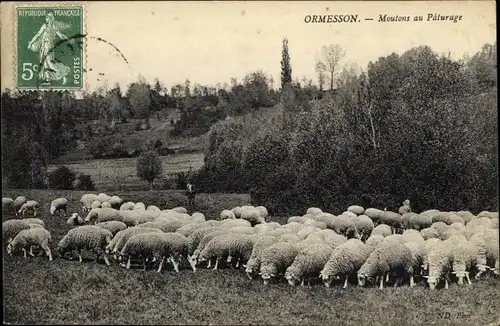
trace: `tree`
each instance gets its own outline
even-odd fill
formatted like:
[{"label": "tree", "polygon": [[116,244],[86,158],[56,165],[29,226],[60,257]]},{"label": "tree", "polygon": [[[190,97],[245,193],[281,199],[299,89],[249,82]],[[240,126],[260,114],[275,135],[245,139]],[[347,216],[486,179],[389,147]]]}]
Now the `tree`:
[{"label": "tree", "polygon": [[190,90],[191,85],[191,81],[188,79],[186,79],[185,82],[184,92],[184,96],[187,98],[191,97],[191,88]]},{"label": "tree", "polygon": [[150,85],[146,82],[144,78],[140,77],[137,83],[132,83],[129,87],[127,94],[131,107],[133,113],[135,118],[144,119],[147,121],[149,117],[151,101]]},{"label": "tree", "polygon": [[150,190],[153,190],[153,184],[154,180],[162,175],[163,169],[161,159],[156,151],[152,150],[141,154],[137,159],[137,166],[136,164],[137,172],[137,176],[142,179],[147,180],[150,186]]},{"label": "tree", "polygon": [[334,74],[339,66],[339,62],[345,57],[345,50],[342,49],[340,45],[336,44],[332,44],[327,46],[323,46],[321,50],[317,55],[316,71],[319,73],[328,74],[330,75],[330,89],[333,90],[334,80]]},{"label": "tree", "polygon": [[281,88],[283,89],[285,84],[293,82],[292,81],[292,70],[290,62],[290,58],[288,48],[288,40],[286,37],[283,41],[282,57],[281,64]]}]

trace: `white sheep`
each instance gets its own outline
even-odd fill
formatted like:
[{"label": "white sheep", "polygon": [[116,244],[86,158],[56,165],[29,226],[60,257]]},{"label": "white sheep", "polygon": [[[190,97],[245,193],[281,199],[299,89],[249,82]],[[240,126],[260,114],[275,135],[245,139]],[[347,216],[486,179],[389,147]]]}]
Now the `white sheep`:
[{"label": "white sheep", "polygon": [[409,199],[406,199],[403,203],[402,202],[403,206],[399,207],[398,212],[399,214],[403,215],[403,214],[411,212],[410,202]]},{"label": "white sheep", "polygon": [[188,212],[188,210],[186,208],[182,207],[176,207],[172,209],[172,211],[183,214],[187,214]]},{"label": "white sheep", "polygon": [[370,253],[375,250],[378,246],[382,244],[383,240],[385,239],[384,236],[380,235],[373,235],[373,234],[366,240],[365,245],[369,248],[370,252]]},{"label": "white sheep", "polygon": [[372,219],[374,223],[378,223],[379,221],[380,216],[385,212],[381,210],[376,208],[368,208],[362,213]]},{"label": "white sheep", "polygon": [[67,223],[68,225],[72,226],[76,226],[84,224],[84,219],[81,217],[80,217],[78,213],[72,213],[72,215],[68,218]]},{"label": "white sheep", "polygon": [[82,255],[81,257],[82,250],[87,249],[97,254],[96,261],[102,253],[105,262],[108,266],[110,265],[106,251],[106,247],[110,242],[113,236],[111,232],[102,228],[95,226],[79,226],[72,229],[59,241],[58,249],[60,256],[63,257],[69,251],[77,250],[80,263],[82,262]]},{"label": "white sheep", "polygon": [[30,225],[29,223],[19,219],[13,219],[5,221],[2,224],[2,235],[3,243],[6,244],[13,240],[14,237],[21,231],[26,229],[30,229]]},{"label": "white sheep", "polygon": [[120,215],[120,211],[117,210],[112,208],[96,208],[91,210],[88,214],[85,219],[85,222],[97,223],[104,222],[112,220],[121,221],[123,220]]},{"label": "white sheep", "polygon": [[257,275],[260,269],[261,261],[261,255],[264,250],[273,244],[279,241],[279,238],[274,236],[269,236],[265,235],[258,238],[255,242],[248,262],[244,265],[247,276],[251,279]]},{"label": "white sheep", "polygon": [[203,213],[199,212],[195,212],[191,215],[190,220],[192,222],[201,223],[206,221],[205,215]]},{"label": "white sheep", "polygon": [[488,269],[495,271],[498,264],[499,259],[499,233],[498,229],[487,229],[483,231],[475,234],[470,238],[470,242],[476,246],[478,250],[477,263],[477,267],[479,271],[474,278],[478,279]]},{"label": "white sheep", "polygon": [[112,208],[112,204],[111,206],[110,202],[105,201],[107,202],[102,202],[101,204],[101,208]]},{"label": "white sheep", "polygon": [[209,241],[200,253],[198,260],[200,262],[208,261],[215,257],[215,265],[213,269],[217,270],[219,260],[226,258],[239,257],[242,261],[247,261],[251,254],[254,242],[254,238],[252,236],[241,234],[228,233],[226,234],[218,235]]},{"label": "white sheep", "polygon": [[422,267],[421,265],[422,271],[427,271],[428,269],[428,255],[431,249],[439,243],[443,241],[442,240],[438,238],[430,238],[426,240],[424,244],[424,253],[422,261]]},{"label": "white sheep", "polygon": [[402,229],[401,214],[390,211],[384,210],[383,214],[379,217],[379,222],[390,226],[392,230],[392,233],[395,234],[397,229]]},{"label": "white sheep", "polygon": [[90,208],[89,212],[92,209],[99,208],[103,207],[102,206],[101,202],[96,200],[94,201],[93,201],[90,207]]},{"label": "white sheep", "polygon": [[472,220],[478,217],[476,216],[469,211],[458,211],[456,214],[462,218],[464,220],[465,224],[469,223]]},{"label": "white sheep", "polygon": [[470,286],[472,283],[469,276],[470,271],[476,266],[478,254],[478,249],[475,244],[469,241],[462,235],[458,236],[454,236],[450,238],[446,241],[451,249],[453,260],[451,273],[456,275],[459,285],[463,285],[464,276],[466,278]]},{"label": "white sheep", "polygon": [[353,218],[357,230],[360,235],[360,240],[364,241],[369,237],[374,229],[374,224],[373,222],[368,216],[364,215],[360,215]]},{"label": "white sheep", "polygon": [[389,226],[385,224],[380,224],[374,228],[371,234],[372,236],[375,235],[380,235],[384,237],[386,237],[392,234],[392,230],[391,230],[390,226]]},{"label": "white sheep", "polygon": [[319,274],[329,259],[332,254],[333,250],[330,246],[323,244],[313,244],[301,250],[297,255],[294,261],[287,269],[285,273],[285,277],[290,285],[294,286],[299,282],[304,286],[304,280],[307,279],[310,286],[310,277],[316,278]]},{"label": "white sheep", "polygon": [[241,217],[241,213],[242,211],[241,207],[235,207],[231,209],[231,210],[235,216],[235,218],[239,218]]},{"label": "white sheep", "polygon": [[144,228],[132,227],[121,231],[117,232],[110,242],[105,248],[106,253],[111,254],[118,258],[117,254],[121,251],[131,236],[142,233],[164,233],[160,230],[155,228]]},{"label": "white sheep", "polygon": [[112,198],[104,193],[101,193],[97,195],[96,200],[100,201],[102,203],[107,202]]},{"label": "white sheep", "polygon": [[[409,248],[403,244],[392,241],[388,241],[385,239],[370,255],[364,264],[360,268],[357,274],[359,286],[365,286],[367,279],[377,276],[380,276],[380,289],[383,289],[383,283],[389,273],[394,272],[406,274],[410,276],[410,283],[413,276],[413,263],[412,254]],[[396,281],[395,285],[399,284],[399,277]]]},{"label": "white sheep", "polygon": [[261,257],[261,263],[259,275],[261,275],[265,285],[269,282],[271,278],[274,278],[284,274],[287,268],[292,264],[296,257],[298,253],[298,248],[294,244],[287,242],[278,242],[263,250]]},{"label": "white sheep", "polygon": [[449,273],[450,274],[452,268],[453,256],[451,249],[445,241],[440,241],[435,244],[430,250],[427,254],[428,270],[428,275],[423,277],[428,279],[427,280],[430,289],[434,290],[440,281],[443,277],[445,281],[445,289],[447,289],[450,281]]},{"label": "white sheep", "polygon": [[335,231],[336,233],[344,235],[349,238],[355,238],[359,237],[359,234],[353,220],[347,217],[341,215],[336,217],[332,220],[332,222],[327,227]]},{"label": "white sheep", "polygon": [[11,198],[7,197],[3,197],[2,200],[2,211],[10,212],[11,211],[15,214],[17,214],[17,211],[14,205],[14,200]]},{"label": "white sheep", "polygon": [[182,226],[182,227],[176,230],[176,233],[179,233],[185,236],[185,237],[189,237],[195,230],[208,226],[208,224],[204,223],[193,223],[193,222]]},{"label": "white sheep", "polygon": [[245,220],[253,224],[265,223],[266,221],[262,214],[262,212],[256,208],[252,208],[250,209],[246,209],[242,211],[241,215],[241,219]]},{"label": "white sheep", "polygon": [[15,214],[17,217],[19,209],[23,206],[21,205],[25,204],[27,202],[27,198],[24,196],[19,196],[14,200],[14,204]]},{"label": "white sheep", "polygon": [[220,215],[220,220],[231,219],[236,219],[236,217],[233,211],[229,210],[223,210]]},{"label": "white sheep", "polygon": [[127,202],[122,204],[121,205],[119,209],[120,211],[127,210],[133,210],[133,209],[135,205],[135,203],[131,202]]},{"label": "white sheep", "polygon": [[347,212],[350,212],[356,215],[361,215],[363,214],[365,210],[362,206],[356,205],[352,205],[347,208]]},{"label": "white sheep", "polygon": [[433,238],[439,238],[439,234],[437,230],[434,228],[425,228],[420,231],[421,236],[426,240]]},{"label": "white sheep", "polygon": [[357,215],[355,213],[348,211],[344,211],[341,215],[341,216],[345,216],[349,218],[355,218]]},{"label": "white sheep", "polygon": [[49,244],[52,240],[50,232],[43,228],[33,228],[20,231],[8,245],[7,247],[7,251],[9,255],[21,249],[23,250],[25,259],[27,257],[26,253],[26,249],[30,249],[30,255],[34,256],[33,255],[31,250],[33,246],[40,246],[44,250],[50,261],[53,261],[52,256]]},{"label": "white sheep", "polygon": [[107,230],[111,232],[114,237],[119,231],[121,231],[127,229],[127,228],[126,224],[120,221],[109,221],[105,222],[102,222],[95,224],[95,226],[100,227]]},{"label": "white sheep", "polygon": [[117,196],[112,196],[108,201],[112,208],[119,209],[123,202],[123,201],[124,200]]},{"label": "white sheep", "polygon": [[92,205],[97,199],[97,195],[93,194],[85,194],[81,196],[80,202],[82,205],[82,210],[83,212],[87,212],[91,210],[92,209]]},{"label": "white sheep", "polygon": [[322,213],[322,210],[319,208],[315,207],[311,207],[307,209],[306,214],[314,215]]},{"label": "white sheep", "polygon": [[256,209],[257,210],[260,212],[260,216],[266,221],[270,220],[269,219],[269,216],[267,208],[263,206],[257,206]]},{"label": "white sheep", "polygon": [[45,224],[41,219],[37,218],[26,218],[22,219],[22,220],[30,224],[38,224],[44,227],[45,227]]},{"label": "white sheep", "polygon": [[18,212],[18,214],[20,214],[24,216],[28,211],[33,211],[33,216],[36,216],[37,212],[37,208],[39,207],[39,203],[33,200],[28,200],[27,202],[22,205]]},{"label": "white sheep", "polygon": [[340,278],[344,277],[345,279],[343,288],[347,288],[348,278],[351,274],[355,274],[365,262],[369,256],[371,252],[370,248],[360,240],[356,239],[350,239],[336,248],[332,253],[327,262],[324,266],[320,273],[320,275],[326,287],[330,287],[331,284],[334,278],[340,277]]},{"label": "white sheep", "polygon": [[217,228],[209,225],[208,226],[202,227],[195,230],[188,236],[188,247],[189,255],[188,259],[191,260],[193,259],[192,256],[196,250],[198,248],[199,244],[204,237],[206,235],[216,230],[217,230]]},{"label": "white sheep", "polygon": [[161,210],[158,206],[152,205],[148,205],[150,206],[147,206],[146,210],[149,211],[156,211],[161,212]]},{"label": "white sheep", "polygon": [[61,211],[64,211],[65,216],[67,213],[67,207],[69,203],[69,201],[65,198],[57,198],[51,202],[50,211],[50,213],[52,216],[57,212],[61,213]]},{"label": "white sheep", "polygon": [[146,210],[146,206],[143,202],[139,202],[135,204],[133,208],[133,210]]}]

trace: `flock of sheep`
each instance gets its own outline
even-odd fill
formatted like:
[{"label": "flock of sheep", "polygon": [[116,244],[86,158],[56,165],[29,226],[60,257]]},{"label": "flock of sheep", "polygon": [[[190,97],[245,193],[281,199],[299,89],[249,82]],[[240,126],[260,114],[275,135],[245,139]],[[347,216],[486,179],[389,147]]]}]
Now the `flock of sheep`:
[{"label": "flock of sheep", "polygon": [[[85,218],[73,212],[66,222],[72,227],[59,243],[57,249],[61,257],[71,256],[75,250],[81,263],[83,249],[93,252],[111,266],[111,256],[123,267],[130,269],[136,262],[146,270],[149,265],[157,265],[157,271],[161,272],[165,264],[171,264],[177,273],[185,264],[195,272],[200,265],[217,270],[221,263],[233,269],[243,268],[250,279],[261,278],[264,283],[284,277],[290,285],[311,284],[318,279],[328,287],[338,281],[347,287],[350,279],[357,279],[358,285],[377,284],[382,288],[389,279],[393,279],[395,287],[402,281],[409,281],[410,287],[415,285],[415,278],[426,278],[430,288],[434,289],[443,280],[447,289],[451,281],[450,274],[454,274],[458,284],[463,284],[465,279],[471,284],[470,273],[477,279],[491,271],[495,275],[499,275],[499,249],[498,212],[484,211],[476,215],[468,211],[448,212],[429,210],[419,213],[412,212],[408,200],[395,212],[353,205],[337,216],[317,208],[309,208],[304,216],[291,216],[285,225],[270,221],[266,207],[243,206],[221,211],[219,220],[206,220],[202,213],[196,212],[190,215],[184,207],[162,210],[156,206],[124,201],[116,196],[85,194],[80,200]],[[20,250],[33,256],[33,247],[41,247],[52,261],[52,255],[49,245],[52,236],[44,227],[44,222],[36,218],[24,218],[30,208],[35,216],[38,204],[34,205],[24,197],[2,199],[3,210],[22,214],[23,218],[7,220],[2,225],[4,239],[9,254]],[[68,202],[64,197],[51,202],[50,215],[66,213]]]}]

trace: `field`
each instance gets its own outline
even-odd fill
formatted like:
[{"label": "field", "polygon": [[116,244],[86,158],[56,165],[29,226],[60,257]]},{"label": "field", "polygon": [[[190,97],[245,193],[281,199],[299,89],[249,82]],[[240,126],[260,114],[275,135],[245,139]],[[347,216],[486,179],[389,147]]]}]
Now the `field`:
[{"label": "field", "polygon": [[[121,158],[119,159],[95,159],[87,161],[69,162],[61,164],[77,172],[81,172],[91,176],[97,191],[107,191],[111,189],[118,189],[131,191],[134,190],[145,190],[149,188],[147,181],[139,179],[136,174],[136,164],[137,158]],[[191,170],[195,171],[203,166],[203,153],[192,153],[190,154],[181,154],[165,156],[161,156],[164,177],[171,173],[185,172]],[[154,183],[156,188],[161,187],[161,179],[157,179]],[[48,170],[51,171],[61,165],[51,165]]]},{"label": "field", "polygon": [[[380,290],[374,287],[362,288],[352,285],[345,290],[338,286],[329,289],[320,285],[301,287],[292,287],[282,282],[264,286],[261,281],[249,281],[242,270],[224,269],[215,272],[201,268],[194,274],[186,265],[178,275],[169,268],[160,274],[153,270],[125,270],[113,263],[109,268],[101,261],[95,263],[89,255],[83,265],[77,262],[60,259],[54,251],[54,262],[41,257],[25,259],[21,256],[5,256],[4,250],[4,322],[14,324],[243,324],[276,324],[299,325],[309,324],[374,325],[498,325],[500,321],[498,307],[500,300],[499,281],[494,279],[483,280],[470,286],[459,286],[454,282],[448,290],[441,289],[431,291],[421,283],[411,290],[408,285]],[[71,191],[13,190],[4,192],[3,196],[13,197],[22,194],[41,203],[44,207],[41,216],[53,237],[53,249],[68,229],[64,218],[49,217],[48,210],[51,200],[62,195],[71,200],[71,212],[79,210],[78,200],[83,192]],[[242,194],[200,194],[197,198],[197,209],[210,218],[215,218],[222,209],[249,203],[249,196]],[[123,199],[158,205],[162,208],[185,205],[186,198],[179,192],[173,191],[148,192],[117,192]],[[271,217],[274,221],[285,222],[285,217]],[[4,215],[3,220],[10,218]]]}]

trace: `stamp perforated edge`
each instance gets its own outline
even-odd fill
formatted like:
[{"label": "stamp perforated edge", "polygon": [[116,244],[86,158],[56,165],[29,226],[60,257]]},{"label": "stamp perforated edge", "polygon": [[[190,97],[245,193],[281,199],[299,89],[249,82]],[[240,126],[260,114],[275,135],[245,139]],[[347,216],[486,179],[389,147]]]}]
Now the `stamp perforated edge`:
[{"label": "stamp perforated edge", "polygon": [[46,88],[20,87],[17,85],[18,75],[18,68],[17,61],[18,55],[17,38],[18,32],[17,13],[17,9],[30,7],[35,8],[48,8],[59,7],[61,8],[82,7],[82,34],[86,36],[87,28],[87,12],[86,4],[83,2],[67,2],[63,3],[51,2],[30,2],[28,3],[20,3],[13,6],[13,19],[14,27],[12,40],[14,48],[14,53],[12,66],[13,72],[13,89],[21,92],[38,91],[68,91],[73,93],[76,92],[83,92],[87,91],[86,82],[86,72],[85,74],[87,59],[87,41],[83,41],[82,66],[82,87],[77,88],[73,87],[60,87]]}]

